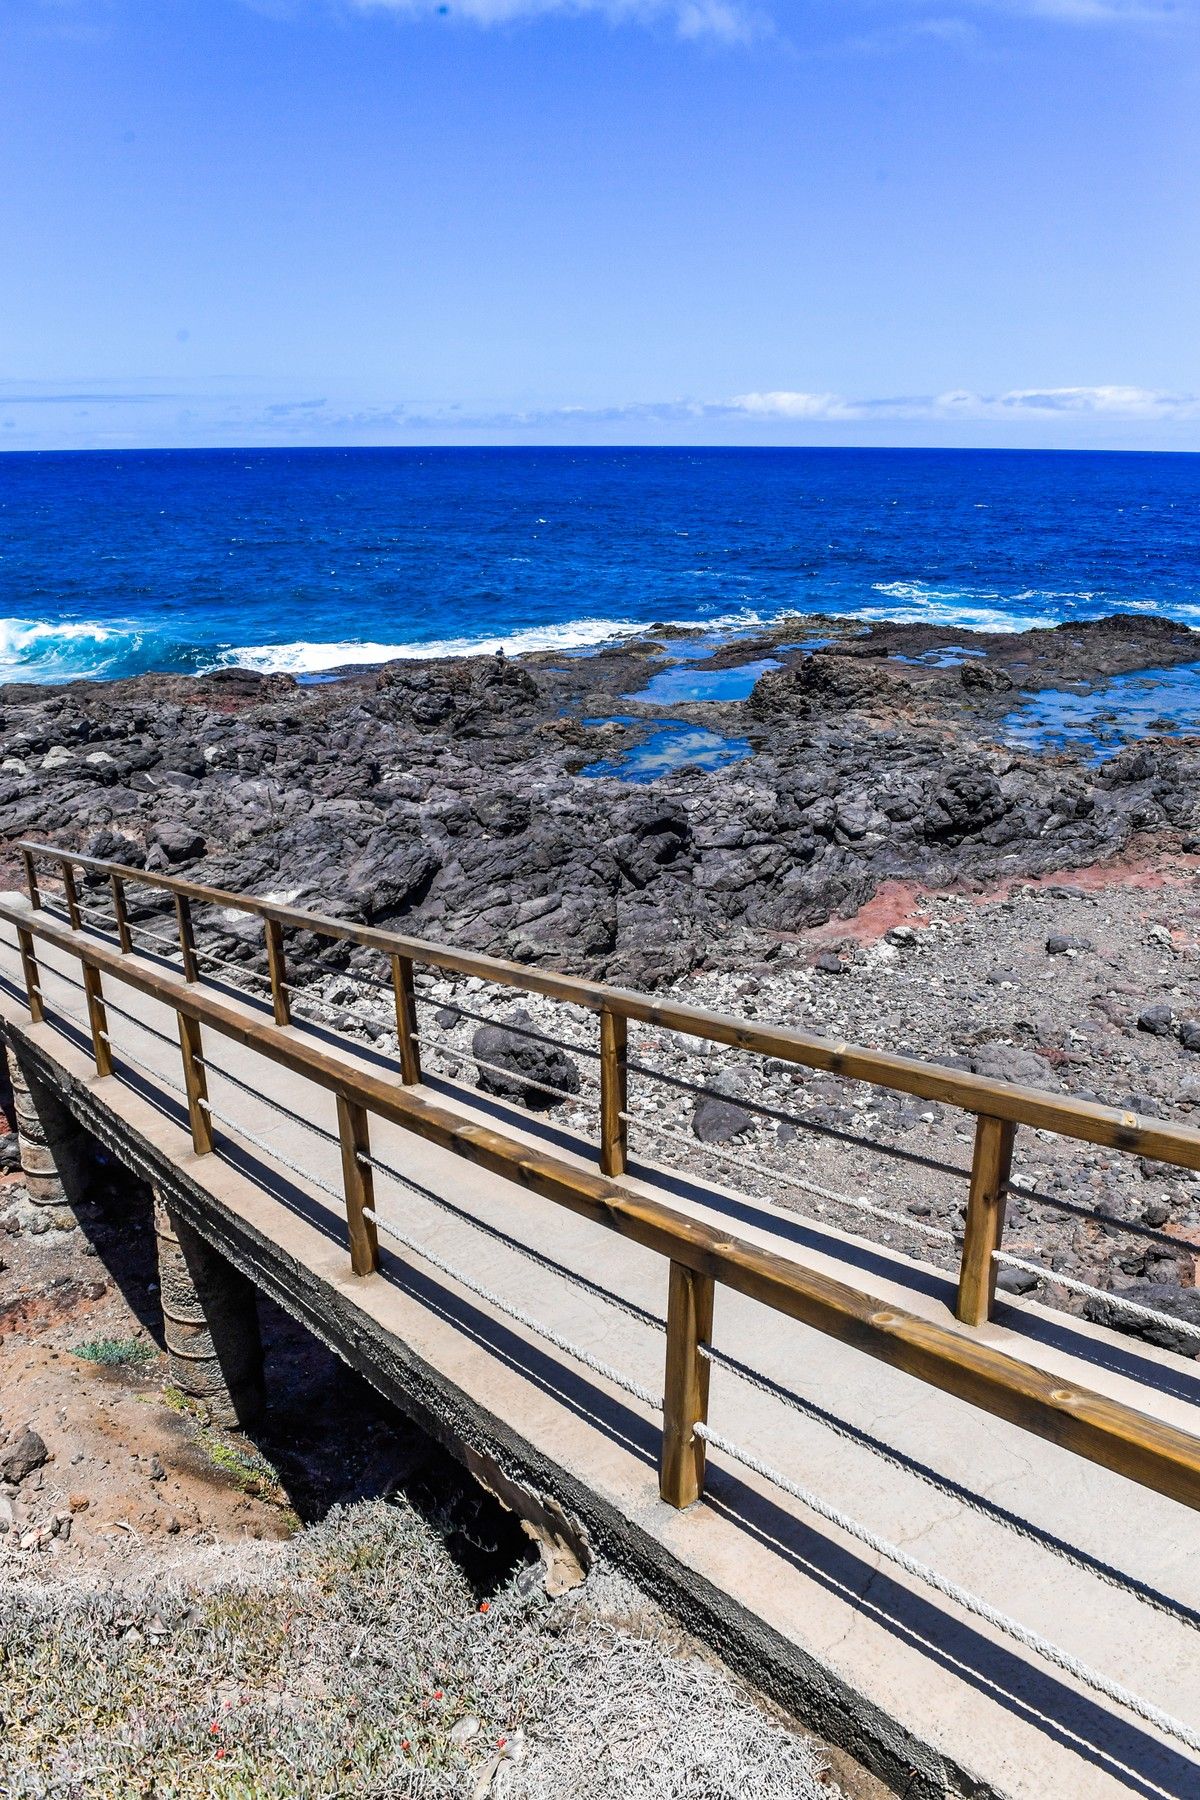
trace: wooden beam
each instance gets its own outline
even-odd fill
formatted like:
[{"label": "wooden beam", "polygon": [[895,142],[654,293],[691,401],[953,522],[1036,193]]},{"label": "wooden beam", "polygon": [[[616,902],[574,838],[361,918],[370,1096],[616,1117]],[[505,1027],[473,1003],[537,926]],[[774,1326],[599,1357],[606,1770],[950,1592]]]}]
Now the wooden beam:
[{"label": "wooden beam", "polygon": [[402,1080],[412,1086],[422,1081],[413,961],[410,957],[393,954],[390,959]]},{"label": "wooden beam", "polygon": [[211,1116],[205,1103],[208,1098],[207,1081],[203,1058],[200,1021],[179,1009],[177,1013],[186,1094],[194,1151],[199,1155],[211,1154],[213,1150],[213,1137]]},{"label": "wooden beam", "polygon": [[1010,1122],[983,1115],[977,1121],[955,1314],[962,1323],[978,1328],[992,1316],[997,1269],[993,1253],[1001,1247],[1005,1218],[1007,1191],[1016,1127]]},{"label": "wooden beam", "polygon": [[107,1015],[104,1003],[100,971],[85,962],[82,968],[82,973],[95,1062],[98,1075],[105,1077],[113,1074],[113,1064],[112,1053],[107,1034]]},{"label": "wooden beam", "polygon": [[289,995],[281,925],[274,919],[268,917],[263,920],[274,1021],[279,1026],[288,1026],[291,1020]]},{"label": "wooden beam", "polygon": [[695,1425],[707,1422],[710,1364],[699,1352],[699,1345],[711,1341],[714,1294],[714,1279],[676,1261],[670,1262],[666,1352],[663,1433],[660,1466],[660,1494],[665,1502],[680,1509],[690,1506],[703,1492],[705,1465],[705,1441],[696,1434]]},{"label": "wooden beam", "polygon": [[39,887],[34,854],[29,848],[22,848],[21,854],[25,872],[27,889],[31,907],[35,910],[41,909],[42,901]]},{"label": "wooden beam", "polygon": [[352,1270],[356,1275],[364,1276],[377,1271],[379,1258],[377,1232],[374,1219],[365,1217],[366,1210],[374,1210],[373,1171],[368,1160],[370,1150],[368,1113],[365,1108],[339,1091],[337,1095],[337,1114]]},{"label": "wooden beam", "polygon": [[179,939],[182,955],[184,978],[189,983],[197,982],[199,972],[195,949],[194,928],[189,895],[178,891],[174,894]]},{"label": "wooden beam", "polygon": [[200,1023],[416,1134],[675,1261],[987,1411],[1194,1508],[1200,1509],[1200,1438],[1094,1392],[1065,1382],[960,1331],[887,1305],[823,1273],[745,1240],[740,1240],[651,1198],[435,1104],[426,1094],[361,1068],[298,1035],[284,1035],[242,1006],[130,958],[97,940],[79,940],[54,921],[0,901],[0,919],[94,965],[136,990],[175,1008],[182,1020],[194,1023],[197,1060]]},{"label": "wooden beam", "polygon": [[624,1016],[607,1007],[600,1013],[600,1167],[605,1176],[618,1177],[625,1173],[628,1153],[628,1128],[624,1115],[628,1109],[627,1022]]},{"label": "wooden beam", "polygon": [[18,926],[18,940],[29,1008],[32,1023],[37,1024],[44,1020],[44,1006],[40,986],[40,972],[35,953],[33,937],[29,931]]},{"label": "wooden beam", "polygon": [[123,880],[118,876],[113,874],[110,878],[110,883],[114,913],[120,947],[123,953],[128,954],[133,952],[134,946],[128,918]]},{"label": "wooden beam", "polygon": [[78,900],[78,896],[72,864],[68,859],[60,859],[60,866],[64,888],[64,894],[68,916],[72,929],[77,931],[81,929],[82,921]]}]

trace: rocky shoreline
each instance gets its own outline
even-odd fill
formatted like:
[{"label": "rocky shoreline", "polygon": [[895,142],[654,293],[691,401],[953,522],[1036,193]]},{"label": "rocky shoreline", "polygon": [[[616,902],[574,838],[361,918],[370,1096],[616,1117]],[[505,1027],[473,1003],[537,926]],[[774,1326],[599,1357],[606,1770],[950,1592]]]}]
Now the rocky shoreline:
[{"label": "rocky shoreline", "polygon": [[[1002,721],[1026,696],[1138,670],[1200,661],[1200,632],[1148,617],[1125,615],[1088,624],[994,636],[912,625],[857,626],[808,616],[716,647],[675,630],[649,634],[592,655],[396,662],[319,684],[246,672],[0,689],[0,843],[29,835],[151,868],[173,868],[226,888],[285,894],[299,905],[645,988],[675,980],[697,968],[759,960],[832,917],[849,917],[890,881],[972,889],[1130,854],[1189,848],[1199,827],[1200,740],[1154,738],[1093,767],[1077,756],[1022,753],[1003,741]],[[664,725],[691,727],[750,752],[716,770],[677,765],[644,785],[580,773],[640,745]],[[660,705],[632,698],[673,656],[705,676],[768,664],[741,697]]]},{"label": "rocky shoreline", "polygon": [[[1128,617],[999,637],[932,628],[805,619],[718,646],[666,630],[589,656],[395,663],[315,685],[245,673],[0,692],[0,834],[26,836],[493,953],[674,993],[707,1007],[758,1016],[1193,1123],[1200,1104],[1200,903],[1200,739],[1157,734],[1101,761],[1012,749],[1004,726],[1025,696],[1200,661],[1200,634],[1158,619]],[[969,1159],[969,1120],[892,1095],[638,1031],[635,1054],[711,1094],[640,1092],[636,1152],[776,1199],[950,1268],[964,1183],[884,1152],[887,1145],[959,1166]],[[1200,1188],[1187,1173],[1024,1133],[1019,1175],[1040,1196],[1012,1204],[1009,1245],[1053,1271],[1138,1297],[1196,1325]],[[587,1053],[553,1054],[479,1016],[591,1044],[591,1021],[536,1000],[514,1019],[512,996],[427,979],[422,1026],[447,1047],[427,1052],[431,1069],[504,1091],[472,1057],[549,1082],[562,1123],[595,1130]],[[646,783],[582,773],[668,726],[744,742],[749,753],[719,769],[679,766]],[[371,1012],[345,946],[300,940],[288,948],[294,971],[328,1007]],[[728,1167],[729,1155],[786,1169],[797,1130],[815,1187],[876,1198],[892,1222]],[[266,966],[257,922],[196,910],[201,944],[250,973]],[[668,670],[724,698],[631,699]],[[169,896],[131,892],[133,919],[151,928]],[[1191,1356],[1200,1339],[1159,1330],[1158,1341]],[[1017,1295],[1040,1285],[1009,1269],[1000,1286]],[[386,1008],[362,1031],[388,1049]],[[1041,1283],[1038,1295],[1077,1308],[1084,1302]],[[345,1030],[344,1010],[316,1014]]]}]

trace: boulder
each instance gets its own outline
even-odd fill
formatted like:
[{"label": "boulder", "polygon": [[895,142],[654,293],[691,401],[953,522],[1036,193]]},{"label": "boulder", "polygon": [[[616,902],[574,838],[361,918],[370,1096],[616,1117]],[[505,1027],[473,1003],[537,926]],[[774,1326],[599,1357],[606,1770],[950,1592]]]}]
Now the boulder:
[{"label": "boulder", "polygon": [[737,1102],[744,1097],[741,1080],[733,1071],[720,1073],[708,1083],[706,1091],[695,1103],[691,1125],[694,1136],[704,1143],[725,1143],[749,1131],[755,1123],[755,1117]]},{"label": "boulder", "polygon": [[486,1093],[523,1103],[529,1110],[544,1111],[562,1103],[562,1095],[548,1092],[530,1082],[542,1083],[571,1095],[578,1094],[581,1084],[577,1064],[562,1050],[537,1038],[525,1036],[523,1032],[537,1028],[526,1008],[515,1008],[508,1013],[503,1024],[480,1026],[472,1038],[472,1055],[492,1067],[477,1067],[477,1086]]},{"label": "boulder", "polygon": [[207,847],[203,834],[193,826],[179,821],[167,821],[154,826],[151,835],[151,843],[159,848],[168,863],[175,864],[194,860],[204,855]]},{"label": "boulder", "polygon": [[1137,1021],[1138,1029],[1148,1034],[1162,1037],[1171,1036],[1174,1016],[1172,1007],[1166,1003],[1157,1003],[1144,1009],[1139,1015]]},{"label": "boulder", "polygon": [[30,1426],[26,1426],[0,1454],[0,1478],[13,1485],[18,1485],[47,1461],[48,1451],[43,1439]]}]

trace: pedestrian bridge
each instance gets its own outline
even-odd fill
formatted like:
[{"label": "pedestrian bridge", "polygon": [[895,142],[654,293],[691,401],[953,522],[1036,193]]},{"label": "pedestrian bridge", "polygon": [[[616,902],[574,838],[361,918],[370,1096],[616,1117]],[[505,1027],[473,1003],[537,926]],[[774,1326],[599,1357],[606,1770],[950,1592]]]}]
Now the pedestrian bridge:
[{"label": "pedestrian bridge", "polygon": [[[721,1654],[906,1795],[1194,1796],[1200,1789],[1200,1364],[1048,1305],[995,1299],[1015,1133],[1028,1128],[1200,1170],[1200,1132],[936,1066],[548,973],[45,847],[24,845],[29,893],[0,895],[0,1023],[28,1082],[154,1185],[172,1212],[456,1453],[538,1530],[552,1563],[599,1548],[628,1566]],[[975,1132],[955,1273],[795,1209],[807,1188],[799,1138],[775,1199],[737,1188],[737,1152],[723,1152],[721,1183],[669,1166],[673,1128],[655,1104],[655,1070],[633,1054],[647,1026],[962,1108]],[[465,1017],[517,990],[572,1008],[561,1038],[588,1071],[598,1129],[589,1137],[432,1070],[438,1025],[421,989],[427,973],[472,979]],[[342,944],[363,1008],[323,1001],[305,977],[313,947]],[[261,955],[243,962],[207,948],[219,923],[246,914],[261,921]],[[353,1015],[376,1020],[387,1005],[389,1038],[366,1041]]]}]

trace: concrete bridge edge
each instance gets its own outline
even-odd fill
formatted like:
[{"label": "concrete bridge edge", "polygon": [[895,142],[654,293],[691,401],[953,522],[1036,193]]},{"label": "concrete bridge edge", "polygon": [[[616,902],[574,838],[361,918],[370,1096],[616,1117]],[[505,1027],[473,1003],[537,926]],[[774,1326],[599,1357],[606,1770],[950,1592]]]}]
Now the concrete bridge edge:
[{"label": "concrete bridge edge", "polygon": [[404,1344],[380,1328],[344,1294],[326,1284],[193,1181],[187,1171],[107,1108],[90,1086],[59,1063],[11,1017],[0,1027],[30,1072],[50,1087],[81,1128],[154,1189],[173,1217],[200,1236],[236,1270],[268,1295],[448,1452],[538,1534],[557,1528],[586,1563],[593,1543],[655,1597],[682,1625],[808,1728],[846,1752],[906,1800],[1005,1800],[1004,1793],[948,1759],[851,1687],[808,1652],[775,1632],[680,1561],[655,1536],[550,1462],[503,1420],[477,1406]]}]

